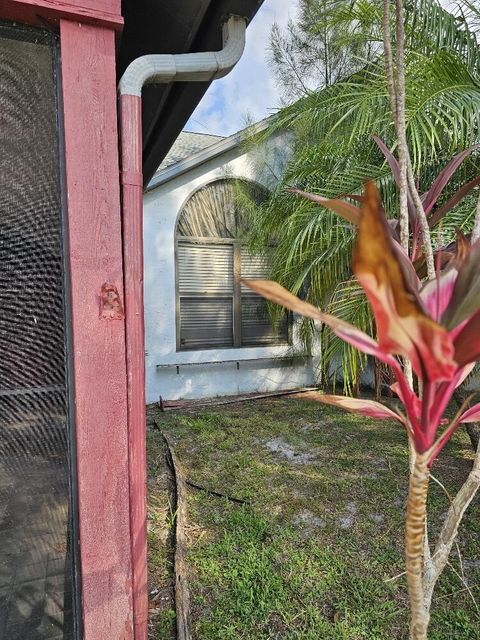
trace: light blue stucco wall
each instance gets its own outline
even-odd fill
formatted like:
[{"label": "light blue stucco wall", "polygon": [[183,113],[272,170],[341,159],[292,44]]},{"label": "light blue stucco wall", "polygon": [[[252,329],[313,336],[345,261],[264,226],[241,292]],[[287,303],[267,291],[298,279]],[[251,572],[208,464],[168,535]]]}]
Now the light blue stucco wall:
[{"label": "light blue stucco wall", "polygon": [[[292,346],[257,347],[186,351],[176,352],[175,286],[175,227],[178,214],[188,197],[201,186],[216,179],[232,177],[254,180],[269,188],[273,186],[280,172],[288,150],[287,140],[280,135],[271,142],[269,147],[247,152],[238,147],[195,168],[146,193],[144,200],[144,221],[146,360],[147,402],[154,402],[161,396],[165,399],[197,398],[281,390],[312,385],[315,380],[316,358],[290,358],[296,354],[302,354],[302,349],[294,322]],[[195,362],[208,362],[204,365],[194,365]]]}]

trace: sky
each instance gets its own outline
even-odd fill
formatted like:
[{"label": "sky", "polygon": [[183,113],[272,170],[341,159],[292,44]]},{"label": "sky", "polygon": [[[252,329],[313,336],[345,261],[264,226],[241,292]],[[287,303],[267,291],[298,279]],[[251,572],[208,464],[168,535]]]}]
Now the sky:
[{"label": "sky", "polygon": [[[224,78],[213,82],[185,127],[186,131],[192,131],[227,136],[242,129],[249,123],[258,121],[275,112],[280,105],[281,101],[273,73],[268,64],[268,51],[270,31],[275,22],[284,27],[290,18],[296,19],[299,0],[266,0],[247,29],[245,52],[235,68]],[[441,4],[449,10],[454,6],[453,0],[440,0]]]},{"label": "sky", "polygon": [[274,76],[268,64],[268,49],[270,30],[275,22],[282,26],[286,25],[289,18],[295,18],[298,0],[266,0],[247,29],[245,52],[237,65],[225,78],[214,81],[192,115],[185,128],[191,131],[227,136],[243,128],[248,122],[261,120],[276,111],[280,104],[280,96],[277,90]]}]

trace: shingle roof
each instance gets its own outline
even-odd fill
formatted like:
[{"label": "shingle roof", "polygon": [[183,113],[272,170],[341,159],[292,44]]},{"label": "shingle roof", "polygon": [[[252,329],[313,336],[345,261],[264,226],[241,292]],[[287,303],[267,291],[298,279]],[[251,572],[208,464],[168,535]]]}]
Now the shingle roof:
[{"label": "shingle roof", "polygon": [[211,159],[219,156],[239,146],[246,139],[266,129],[276,116],[270,116],[227,137],[207,134],[200,134],[189,132],[182,132],[163,163],[158,168],[145,190],[150,191],[174,178]]},{"label": "shingle roof", "polygon": [[216,143],[225,138],[221,136],[183,131],[178,137],[164,160],[158,168],[157,173],[162,170]]}]

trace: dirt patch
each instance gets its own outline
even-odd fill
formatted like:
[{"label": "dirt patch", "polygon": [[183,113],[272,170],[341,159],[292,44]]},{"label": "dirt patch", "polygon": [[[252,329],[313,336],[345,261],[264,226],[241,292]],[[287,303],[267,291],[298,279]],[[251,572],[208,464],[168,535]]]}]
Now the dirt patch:
[{"label": "dirt patch", "polygon": [[381,514],[371,513],[368,516],[371,521],[377,524],[380,524],[385,520],[385,516]]},{"label": "dirt patch", "polygon": [[293,519],[293,524],[299,526],[308,532],[316,528],[324,528],[326,525],[326,521],[323,519],[317,516],[312,512],[306,509],[302,509]]},{"label": "dirt patch", "polygon": [[293,447],[280,437],[269,439],[264,445],[273,453],[277,454],[291,462],[298,464],[311,464],[316,457],[316,453],[303,453],[296,451]]},{"label": "dirt patch", "polygon": [[349,502],[345,509],[347,513],[341,516],[337,519],[340,528],[345,529],[350,529],[353,525],[355,521],[356,517],[358,511],[357,506],[354,502]]},{"label": "dirt patch", "polygon": [[299,430],[303,433],[307,433],[317,431],[319,431],[328,426],[327,422],[322,421],[312,422],[303,422],[302,420],[298,426]]}]

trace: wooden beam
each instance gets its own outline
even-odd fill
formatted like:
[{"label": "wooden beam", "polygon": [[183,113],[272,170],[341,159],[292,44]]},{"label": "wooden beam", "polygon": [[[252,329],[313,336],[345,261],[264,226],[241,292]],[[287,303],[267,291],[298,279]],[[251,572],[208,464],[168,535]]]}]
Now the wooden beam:
[{"label": "wooden beam", "polygon": [[143,190],[142,167],[142,104],[140,96],[120,95],[120,107],[122,171],[123,237],[125,291],[126,362],[129,450],[130,503],[130,519],[133,577],[133,601],[135,640],[147,640],[148,605],[147,582],[147,488],[145,374],[145,350],[143,264]]},{"label": "wooden beam", "polygon": [[45,26],[46,21],[57,25],[61,19],[66,19],[110,28],[118,31],[123,28],[123,19],[121,15],[120,0],[2,0],[0,9],[1,19],[10,20],[36,26]]},{"label": "wooden beam", "polygon": [[132,575],[129,496],[126,363],[125,358],[125,327],[123,313],[107,314],[101,312],[101,294],[105,284],[114,288],[119,296],[118,310],[123,306],[123,284],[115,70],[115,35],[113,30],[62,20],[60,24],[66,167],[66,180],[72,309],[73,343],[80,544],[84,640],[133,640]]}]

